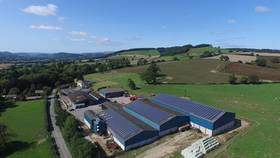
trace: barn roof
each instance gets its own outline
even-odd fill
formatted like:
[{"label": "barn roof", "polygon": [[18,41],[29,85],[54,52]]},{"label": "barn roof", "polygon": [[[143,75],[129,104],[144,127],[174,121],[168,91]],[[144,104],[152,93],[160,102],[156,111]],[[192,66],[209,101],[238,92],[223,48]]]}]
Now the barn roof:
[{"label": "barn roof", "polygon": [[152,98],[152,101],[161,104],[166,105],[173,108],[178,112],[180,112],[186,114],[191,114],[204,119],[208,120],[212,122],[216,120],[224,114],[225,112],[224,110],[218,109],[210,106],[197,103],[193,102],[189,100],[177,97],[164,94],[160,94]]},{"label": "barn roof", "polygon": [[151,121],[161,125],[162,124],[171,119],[175,117],[177,117],[171,113],[168,112],[155,107],[156,106],[151,105],[147,102],[144,102],[140,100],[138,100],[131,103],[124,107],[146,118]]},{"label": "barn roof", "polygon": [[125,91],[121,88],[104,88],[106,89],[102,89],[98,92],[105,93],[114,93],[119,92],[123,92]]},{"label": "barn roof", "polygon": [[100,113],[99,112],[99,117],[101,117],[107,124],[111,129],[112,130],[125,140],[127,140],[135,136],[144,131],[155,131],[155,129],[151,127],[139,120],[125,112],[122,108],[122,106],[116,103],[107,102],[102,104],[107,108]]}]

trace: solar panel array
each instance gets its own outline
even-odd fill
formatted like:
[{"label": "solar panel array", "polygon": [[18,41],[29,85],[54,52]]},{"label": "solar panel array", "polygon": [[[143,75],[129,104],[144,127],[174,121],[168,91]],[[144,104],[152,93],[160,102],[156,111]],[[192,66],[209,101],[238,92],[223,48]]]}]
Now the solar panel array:
[{"label": "solar panel array", "polygon": [[105,120],[108,126],[121,137],[125,140],[126,139],[142,131],[142,129],[141,129],[137,126],[128,120],[118,113],[113,110],[109,108],[105,110],[104,109],[103,113],[99,114],[100,117]]},{"label": "solar panel array", "polygon": [[149,105],[143,102],[138,100],[139,101],[135,101],[125,107],[126,108],[135,112],[146,118],[151,121],[159,124],[163,122],[162,121],[168,120],[170,118],[174,116],[171,114],[156,108]]},{"label": "solar panel array", "polygon": [[177,97],[164,94],[160,94],[152,98],[155,102],[168,105],[169,106],[173,106],[181,111],[186,114],[193,114],[195,115],[211,121],[212,121],[219,115],[225,111],[204,105],[196,103],[193,102],[182,98]]}]

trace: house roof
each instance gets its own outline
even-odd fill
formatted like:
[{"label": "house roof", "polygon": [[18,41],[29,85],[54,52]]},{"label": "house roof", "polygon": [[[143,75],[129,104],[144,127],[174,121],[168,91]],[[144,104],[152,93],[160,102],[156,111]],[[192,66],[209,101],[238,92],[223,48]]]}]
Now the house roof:
[{"label": "house roof", "polygon": [[121,88],[104,88],[106,89],[102,89],[98,92],[105,93],[114,93],[119,92],[123,92],[125,91]]}]

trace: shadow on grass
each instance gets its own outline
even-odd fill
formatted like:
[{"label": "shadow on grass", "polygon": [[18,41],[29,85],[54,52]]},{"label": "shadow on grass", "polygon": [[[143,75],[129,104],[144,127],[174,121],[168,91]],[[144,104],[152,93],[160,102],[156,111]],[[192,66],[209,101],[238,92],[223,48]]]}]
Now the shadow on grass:
[{"label": "shadow on grass", "polygon": [[1,103],[0,101],[0,115],[1,113],[6,111],[6,109],[13,108],[17,107],[19,105],[17,105],[13,102],[9,102]]},{"label": "shadow on grass", "polygon": [[20,141],[12,141],[8,143],[5,150],[2,152],[0,152],[0,157],[6,157],[16,152],[25,150],[29,148],[32,144],[33,143],[29,143]]}]

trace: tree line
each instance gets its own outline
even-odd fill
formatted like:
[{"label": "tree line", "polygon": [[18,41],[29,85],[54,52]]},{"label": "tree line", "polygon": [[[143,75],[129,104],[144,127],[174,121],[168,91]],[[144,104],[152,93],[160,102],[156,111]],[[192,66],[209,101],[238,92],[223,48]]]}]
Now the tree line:
[{"label": "tree line", "polygon": [[101,61],[90,64],[77,64],[73,62],[66,62],[62,61],[58,62],[54,62],[46,64],[42,64],[38,63],[34,64],[29,64],[14,66],[7,70],[0,71],[0,94],[10,94],[22,96],[29,95],[34,95],[35,90],[40,90],[42,89],[49,93],[51,88],[60,86],[60,85],[72,83],[75,78],[79,79],[83,79],[83,76],[87,74],[99,72],[104,72],[110,70],[129,66],[130,64],[129,60],[125,58],[118,59],[108,59],[104,61]]},{"label": "tree line", "polygon": [[56,123],[60,128],[65,141],[72,155],[72,157],[77,158],[93,158],[97,157],[97,147],[86,139],[84,139],[83,134],[80,128],[81,124],[78,120],[76,120],[74,116],[71,115],[65,111],[61,108],[60,104],[56,97],[54,106],[55,110],[56,115],[57,113],[56,119]]}]

